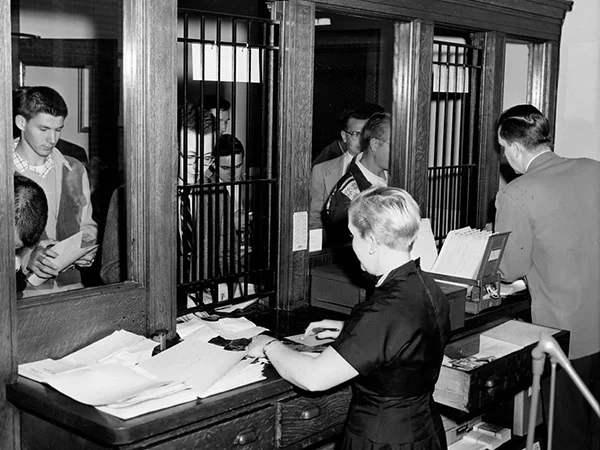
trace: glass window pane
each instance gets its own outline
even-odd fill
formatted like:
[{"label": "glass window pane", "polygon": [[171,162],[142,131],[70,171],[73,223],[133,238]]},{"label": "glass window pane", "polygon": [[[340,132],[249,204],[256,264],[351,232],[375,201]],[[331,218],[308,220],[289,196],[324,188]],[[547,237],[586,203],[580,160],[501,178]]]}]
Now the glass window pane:
[{"label": "glass window pane", "polygon": [[[19,254],[23,257],[22,266],[40,278],[38,287],[28,282],[21,293],[23,297],[117,282],[126,279],[125,223],[124,202],[117,201],[124,182],[121,77],[123,15],[122,2],[115,0],[98,0],[93,6],[69,1],[44,1],[22,0],[12,5],[13,65],[13,104],[16,170],[42,187],[48,203],[48,219],[39,245],[21,249]],[[89,247],[90,251],[86,256],[77,256],[74,264],[57,276],[51,276],[50,263],[57,263],[54,254],[43,248],[49,243],[65,239],[81,231],[84,239],[77,238],[75,247]]]}]

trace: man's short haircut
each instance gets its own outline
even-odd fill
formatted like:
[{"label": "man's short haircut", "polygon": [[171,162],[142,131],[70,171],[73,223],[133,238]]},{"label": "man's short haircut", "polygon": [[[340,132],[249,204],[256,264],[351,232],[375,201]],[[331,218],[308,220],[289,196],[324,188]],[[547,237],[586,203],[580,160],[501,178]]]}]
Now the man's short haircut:
[{"label": "man's short haircut", "polygon": [[25,88],[14,93],[13,99],[19,101],[15,115],[22,115],[26,120],[30,120],[38,114],[45,113],[57,117],[67,118],[68,113],[68,109],[64,100],[60,94],[52,88],[45,86],[36,86]]},{"label": "man's short haircut", "polygon": [[394,249],[410,251],[417,237],[420,226],[420,211],[419,206],[406,190],[394,187],[371,187],[358,195],[352,202],[349,208],[349,221],[355,226],[363,239],[370,234],[378,243]]},{"label": "man's short haircut", "polygon": [[366,120],[370,118],[373,114],[378,113],[384,112],[384,108],[379,105],[371,103],[365,103],[363,106],[357,109],[348,109],[343,111],[340,117],[340,131],[346,130],[348,122],[352,119],[361,120]]},{"label": "man's short haircut", "polygon": [[245,152],[242,143],[235,137],[229,134],[224,134],[219,137],[213,150],[212,156],[215,158],[219,158],[233,155],[240,154],[243,156]]},{"label": "man's short haircut", "polygon": [[204,109],[209,110],[213,109],[217,109],[217,103],[218,101],[218,106],[221,111],[227,111],[231,108],[230,102],[221,96],[213,95],[208,95],[204,97]]},{"label": "man's short haircut", "polygon": [[39,241],[46,226],[48,214],[48,206],[46,196],[42,188],[34,181],[22,175],[14,174],[14,181],[15,227],[19,238],[22,242],[24,246],[31,247],[36,245]]},{"label": "man's short haircut", "polygon": [[381,139],[385,134],[390,132],[391,128],[391,117],[389,113],[380,112],[372,115],[364,126],[360,136],[360,147],[362,151],[368,151],[371,140],[376,138]]},{"label": "man's short haircut", "polygon": [[[187,101],[186,105],[179,108],[179,119],[178,128],[181,132],[184,128],[186,129],[200,134],[200,127],[201,129],[199,114],[199,108],[193,107],[195,106]],[[202,128],[202,134],[207,135],[215,131],[215,119],[208,109],[203,109]]]},{"label": "man's short haircut", "polygon": [[552,138],[548,119],[534,106],[527,104],[520,104],[512,107],[503,112],[499,118],[497,124],[498,135],[503,139],[510,144],[517,142],[523,145],[526,149],[533,150],[542,145],[552,146]]}]

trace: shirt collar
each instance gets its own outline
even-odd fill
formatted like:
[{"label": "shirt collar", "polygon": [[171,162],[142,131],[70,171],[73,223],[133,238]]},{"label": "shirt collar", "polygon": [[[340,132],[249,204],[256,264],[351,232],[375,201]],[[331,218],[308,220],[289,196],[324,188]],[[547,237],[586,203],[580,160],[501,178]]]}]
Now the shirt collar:
[{"label": "shirt collar", "polygon": [[525,174],[529,169],[533,161],[543,154],[552,151],[550,150],[546,150],[537,154],[530,160],[525,168]]},{"label": "shirt collar", "polygon": [[69,171],[73,168],[64,157],[60,151],[55,147],[45,161],[43,165],[39,166],[34,166],[29,163],[17,153],[16,148],[21,138],[16,138],[13,142],[13,161],[19,173],[23,173],[27,170],[38,174],[43,178],[48,174],[55,164],[66,166]]}]

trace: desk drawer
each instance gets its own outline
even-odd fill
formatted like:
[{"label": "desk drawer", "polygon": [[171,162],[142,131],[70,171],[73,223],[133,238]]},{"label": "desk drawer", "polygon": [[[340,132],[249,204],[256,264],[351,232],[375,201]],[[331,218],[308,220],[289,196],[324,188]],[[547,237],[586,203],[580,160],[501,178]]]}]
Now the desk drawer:
[{"label": "desk drawer", "polygon": [[270,405],[263,408],[210,426],[206,428],[173,438],[168,441],[148,448],[164,450],[188,450],[196,449],[225,450],[260,450],[274,447],[274,407]]},{"label": "desk drawer", "polygon": [[569,335],[567,331],[538,326],[514,320],[510,320],[494,328],[467,336],[449,344],[446,349],[446,355],[452,359],[465,358],[478,353],[482,336],[520,347],[503,356],[469,370],[463,370],[443,364],[435,387],[434,398],[436,402],[465,412],[477,412],[480,408],[497,400],[507,399],[530,386],[532,382],[532,362],[531,351],[537,344],[541,332],[551,335],[560,345],[564,352],[568,354]]},{"label": "desk drawer", "polygon": [[343,389],[314,396],[298,396],[278,402],[277,409],[277,439],[278,447],[285,447],[317,435],[321,438],[327,437],[323,434],[333,434],[339,432],[346,418],[351,398],[351,391],[348,386]]}]

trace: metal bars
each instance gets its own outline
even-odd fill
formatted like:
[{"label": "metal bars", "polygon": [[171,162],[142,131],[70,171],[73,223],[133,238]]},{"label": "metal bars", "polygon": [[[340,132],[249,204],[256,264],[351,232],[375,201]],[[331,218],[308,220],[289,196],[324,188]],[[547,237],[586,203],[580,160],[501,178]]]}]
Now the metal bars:
[{"label": "metal bars", "polygon": [[475,208],[471,206],[476,194],[478,158],[475,136],[473,129],[479,96],[482,65],[481,60],[482,52],[480,48],[465,44],[463,39],[453,39],[446,41],[434,40],[432,96],[430,114],[430,146],[428,168],[428,195],[427,214],[430,218],[436,242],[439,248],[449,231],[469,225],[474,220]]},{"label": "metal bars", "polygon": [[178,70],[179,95],[178,150],[180,157],[177,194],[179,231],[178,274],[178,315],[257,298],[274,297],[276,252],[278,172],[276,165],[274,98],[277,94],[278,22],[263,19],[219,14],[187,9],[178,9],[178,50],[181,64]]}]

